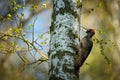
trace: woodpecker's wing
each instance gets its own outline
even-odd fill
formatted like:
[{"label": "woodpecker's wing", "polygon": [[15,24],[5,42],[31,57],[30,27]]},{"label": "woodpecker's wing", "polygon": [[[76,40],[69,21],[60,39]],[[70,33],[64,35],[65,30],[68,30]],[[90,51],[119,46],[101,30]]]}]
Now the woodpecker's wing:
[{"label": "woodpecker's wing", "polygon": [[81,45],[81,51],[79,53],[80,56],[78,57],[82,58],[80,60],[80,66],[82,66],[85,61],[90,53],[93,45],[93,42],[90,40],[86,40],[86,38],[82,38],[85,40],[82,40]]},{"label": "woodpecker's wing", "polygon": [[75,70],[78,71],[79,69],[83,64],[87,58],[91,51],[93,44],[92,40],[88,39],[85,37],[81,40],[81,41],[79,45],[79,50],[78,54],[75,65]]}]

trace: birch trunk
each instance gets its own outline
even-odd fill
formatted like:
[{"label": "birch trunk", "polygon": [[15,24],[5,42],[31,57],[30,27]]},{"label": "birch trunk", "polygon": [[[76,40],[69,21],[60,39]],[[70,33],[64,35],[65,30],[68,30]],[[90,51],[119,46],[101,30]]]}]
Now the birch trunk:
[{"label": "birch trunk", "polygon": [[76,73],[74,67],[75,60],[75,58],[76,52],[74,46],[75,48],[75,36],[74,27],[77,26],[78,26],[78,17],[77,13],[75,9],[75,6],[72,0],[52,0],[53,2],[53,6],[52,21],[50,29],[50,32],[51,36],[49,53],[50,65],[49,80],[79,80],[79,76],[77,71]]}]

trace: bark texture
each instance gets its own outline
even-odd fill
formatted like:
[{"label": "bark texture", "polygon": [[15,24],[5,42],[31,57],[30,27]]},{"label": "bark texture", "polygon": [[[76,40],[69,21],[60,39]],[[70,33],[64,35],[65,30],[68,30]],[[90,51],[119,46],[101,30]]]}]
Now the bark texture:
[{"label": "bark texture", "polygon": [[74,27],[77,26],[78,26],[78,19],[77,21],[78,17],[77,12],[75,10],[75,6],[72,0],[52,0],[53,2],[53,6],[52,21],[50,29],[50,33],[51,35],[49,55],[50,63],[49,80],[79,80],[79,77],[77,72],[75,72],[74,63],[75,65],[75,58],[76,52],[74,46],[75,48],[75,36]]}]

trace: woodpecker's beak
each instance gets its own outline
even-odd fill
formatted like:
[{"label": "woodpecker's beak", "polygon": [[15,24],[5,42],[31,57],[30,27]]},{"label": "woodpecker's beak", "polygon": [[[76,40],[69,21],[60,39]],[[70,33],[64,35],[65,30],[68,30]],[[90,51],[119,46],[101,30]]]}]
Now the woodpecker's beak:
[{"label": "woodpecker's beak", "polygon": [[88,30],[86,29],[82,30],[86,32]]}]

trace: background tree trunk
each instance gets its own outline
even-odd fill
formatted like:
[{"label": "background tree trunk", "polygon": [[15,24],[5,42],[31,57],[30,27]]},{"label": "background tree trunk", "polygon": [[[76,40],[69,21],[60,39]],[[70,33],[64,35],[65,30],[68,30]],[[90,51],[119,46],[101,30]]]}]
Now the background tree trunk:
[{"label": "background tree trunk", "polygon": [[78,26],[78,16],[76,11],[75,10],[75,6],[72,0],[52,0],[53,2],[53,9],[52,18],[53,20],[51,24],[50,31],[51,37],[50,44],[49,57],[50,61],[50,65],[49,80],[79,80],[79,76],[77,71],[76,73],[74,67],[75,59],[75,54],[76,52],[74,46],[75,48],[75,36],[74,27],[77,26]]}]

